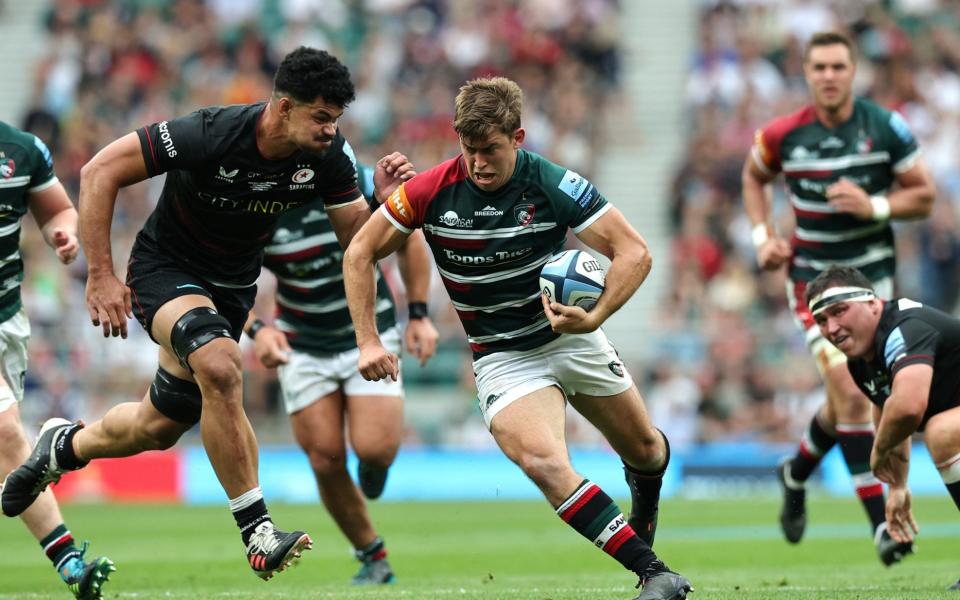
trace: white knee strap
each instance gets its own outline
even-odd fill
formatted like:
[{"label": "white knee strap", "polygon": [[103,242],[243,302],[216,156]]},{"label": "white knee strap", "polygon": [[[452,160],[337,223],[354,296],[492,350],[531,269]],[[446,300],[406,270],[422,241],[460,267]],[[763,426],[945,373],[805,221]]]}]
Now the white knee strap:
[{"label": "white knee strap", "polygon": [[945,484],[949,485],[960,482],[960,452],[958,454],[936,466]]}]

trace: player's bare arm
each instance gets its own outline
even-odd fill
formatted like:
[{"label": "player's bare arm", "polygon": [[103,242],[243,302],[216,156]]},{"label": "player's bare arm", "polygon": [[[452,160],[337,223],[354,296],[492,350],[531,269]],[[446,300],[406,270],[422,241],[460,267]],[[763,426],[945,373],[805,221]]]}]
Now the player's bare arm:
[{"label": "player's bare arm", "polygon": [[589,313],[579,307],[564,306],[558,303],[548,303],[544,297],[545,312],[554,331],[561,333],[588,333],[596,330],[631,297],[650,272],[652,259],[645,240],[630,224],[618,209],[613,207],[588,227],[577,234],[578,238],[591,248],[599,252],[612,261],[606,275],[604,290],[594,308]]},{"label": "player's bare arm", "polygon": [[30,195],[29,204],[31,212],[40,229],[45,241],[55,252],[61,264],[69,264],[74,261],[79,251],[79,242],[77,236],[77,225],[78,215],[62,184],[58,182],[53,185]]},{"label": "player's bare arm", "polygon": [[916,432],[921,423],[928,404],[928,398],[933,375],[933,367],[926,364],[912,364],[904,367],[895,374],[890,395],[884,404],[876,434],[871,460],[871,468],[879,479],[893,486],[906,485],[906,474],[909,462],[909,443],[911,435]]},{"label": "player's bare arm", "polygon": [[108,145],[95,155],[81,170],[79,205],[79,238],[88,262],[88,276],[86,292],[87,307],[94,326],[102,326],[104,337],[115,336],[127,337],[127,318],[132,317],[132,308],[129,288],[114,275],[110,233],[116,196],[120,188],[146,179],[148,175],[137,134],[130,133]]},{"label": "player's bare arm", "polygon": [[[411,305],[425,306],[428,298],[432,267],[427,243],[421,231],[414,231],[397,250],[399,272],[406,288],[407,298]],[[408,351],[418,358],[421,368],[435,354],[438,337],[438,333],[428,316],[415,317],[411,313],[405,333],[405,343]]]},{"label": "player's bare arm", "polygon": [[744,209],[753,226],[752,233],[752,240],[757,252],[757,261],[760,267],[766,270],[776,270],[789,261],[791,250],[788,242],[776,234],[769,222],[771,212],[768,186],[776,176],[764,171],[757,163],[752,152],[746,158],[741,175]]},{"label": "player's bare arm", "polygon": [[396,381],[398,373],[398,358],[383,347],[377,332],[375,310],[375,262],[395,252],[408,236],[392,225],[382,213],[382,209],[373,214],[357,234],[345,252],[343,260],[345,291],[360,353],[359,370],[366,380],[379,380],[389,376]]},{"label": "player's bare arm", "polygon": [[862,220],[887,219],[915,219],[924,218],[930,215],[936,194],[936,189],[931,175],[922,159],[918,159],[912,167],[895,177],[899,188],[885,197],[869,196],[864,189],[851,181],[843,178],[826,189],[829,201],[838,211],[851,214]]},{"label": "player's bare arm", "polygon": [[[377,161],[374,173],[374,194],[379,203],[383,203],[397,188],[401,183],[413,177],[417,173],[406,156],[398,152],[394,152]],[[327,213],[341,246],[347,248],[354,236],[366,222],[369,217],[369,209],[361,196],[352,201],[334,208],[328,209]]]}]

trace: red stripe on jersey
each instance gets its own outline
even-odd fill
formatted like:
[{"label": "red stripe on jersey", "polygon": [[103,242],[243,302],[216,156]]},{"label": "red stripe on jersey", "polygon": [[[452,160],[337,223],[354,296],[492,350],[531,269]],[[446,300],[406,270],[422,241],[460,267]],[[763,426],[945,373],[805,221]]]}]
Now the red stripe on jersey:
[{"label": "red stripe on jersey", "polygon": [[472,352],[477,353],[481,353],[486,351],[488,347],[486,345],[474,343],[469,343]]},{"label": "red stripe on jersey", "polygon": [[827,213],[805,210],[794,207],[794,212],[797,217],[816,220],[828,218],[832,213]]},{"label": "red stripe on jersey", "polygon": [[332,193],[324,193],[324,198],[328,200],[335,199],[339,200],[342,199],[352,200],[361,196],[362,195],[358,187],[354,185],[350,188],[343,191]]},{"label": "red stripe on jersey", "polygon": [[443,280],[445,286],[448,290],[452,290],[460,292],[467,292],[471,290],[474,284],[466,283],[460,283],[452,281],[446,278],[441,275],[441,279]]},{"label": "red stripe on jersey", "polygon": [[157,166],[157,158],[154,146],[151,139],[149,129],[146,127],[144,127],[145,137],[147,141],[151,157],[153,160],[153,169],[155,170]]},{"label": "red stripe on jersey", "polygon": [[560,516],[564,521],[569,523],[572,518],[585,506],[590,499],[600,492],[600,488],[596,484],[591,484],[588,488],[575,503],[566,509]]},{"label": "red stripe on jersey", "polygon": [[463,321],[472,321],[476,319],[476,312],[472,311],[460,310],[456,310],[459,318]]},{"label": "red stripe on jersey", "polygon": [[785,178],[793,178],[797,179],[801,178],[812,179],[824,179],[829,178],[835,173],[831,170],[810,170],[808,171],[792,171],[788,173],[785,173]]},{"label": "red stripe on jersey", "polygon": [[794,234],[791,240],[791,246],[794,248],[800,247],[813,248],[818,248],[822,246],[822,242],[810,241],[805,240],[801,240]]},{"label": "red stripe on jersey", "polygon": [[487,244],[487,240],[479,239],[467,239],[453,238],[437,235],[431,235],[428,240],[429,242],[445,248],[464,249],[478,249],[482,248]]},{"label": "red stripe on jersey", "polygon": [[635,535],[635,531],[626,523],[615,535],[610,538],[604,546],[603,550],[612,556],[615,554],[626,541]]},{"label": "red stripe on jersey", "polygon": [[277,262],[281,262],[297,261],[312,258],[324,252],[324,249],[320,246],[312,246],[312,247],[293,252],[285,253],[280,253],[268,252],[265,257],[266,263]]},{"label": "red stripe on jersey", "polygon": [[282,307],[283,311],[288,312],[296,316],[301,317],[305,315],[304,311],[292,308],[281,302],[279,298],[276,301],[278,306]]}]

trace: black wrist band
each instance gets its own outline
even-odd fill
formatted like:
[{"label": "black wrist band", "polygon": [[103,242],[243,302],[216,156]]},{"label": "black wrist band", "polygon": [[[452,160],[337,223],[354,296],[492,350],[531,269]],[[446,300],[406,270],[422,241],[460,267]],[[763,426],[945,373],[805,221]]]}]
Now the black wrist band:
[{"label": "black wrist band", "polygon": [[246,333],[250,339],[254,340],[259,330],[265,326],[265,323],[259,319],[255,319],[250,326],[246,331]]},{"label": "black wrist band", "polygon": [[428,307],[426,302],[412,302],[408,304],[408,316],[410,320],[421,319],[428,317]]}]

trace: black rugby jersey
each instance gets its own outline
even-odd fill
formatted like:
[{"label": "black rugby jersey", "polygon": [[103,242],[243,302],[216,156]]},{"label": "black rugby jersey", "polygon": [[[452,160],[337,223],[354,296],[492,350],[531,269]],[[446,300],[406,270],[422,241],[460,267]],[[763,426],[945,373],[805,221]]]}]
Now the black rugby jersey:
[{"label": "black rugby jersey", "polygon": [[913,364],[929,364],[934,369],[927,409],[923,417],[920,431],[933,415],[953,407],[960,406],[960,321],[938,310],[906,298],[886,302],[876,331],[874,343],[875,356],[871,362],[861,359],[848,361],[848,368],[858,386],[873,403],[882,408],[891,392],[893,380],[901,368]]},{"label": "black rugby jersey", "polygon": [[320,197],[327,208],[351,202],[359,197],[352,150],[339,131],[329,149],[321,155],[300,151],[285,159],[269,160],[261,155],[256,145],[256,127],[266,107],[265,103],[204,108],[180,118],[152,124],[137,131],[149,177],[168,172],[159,203],[139,234],[165,254],[173,257],[190,272],[213,283],[245,287],[254,283],[260,271],[263,247],[269,242],[280,214]]}]

